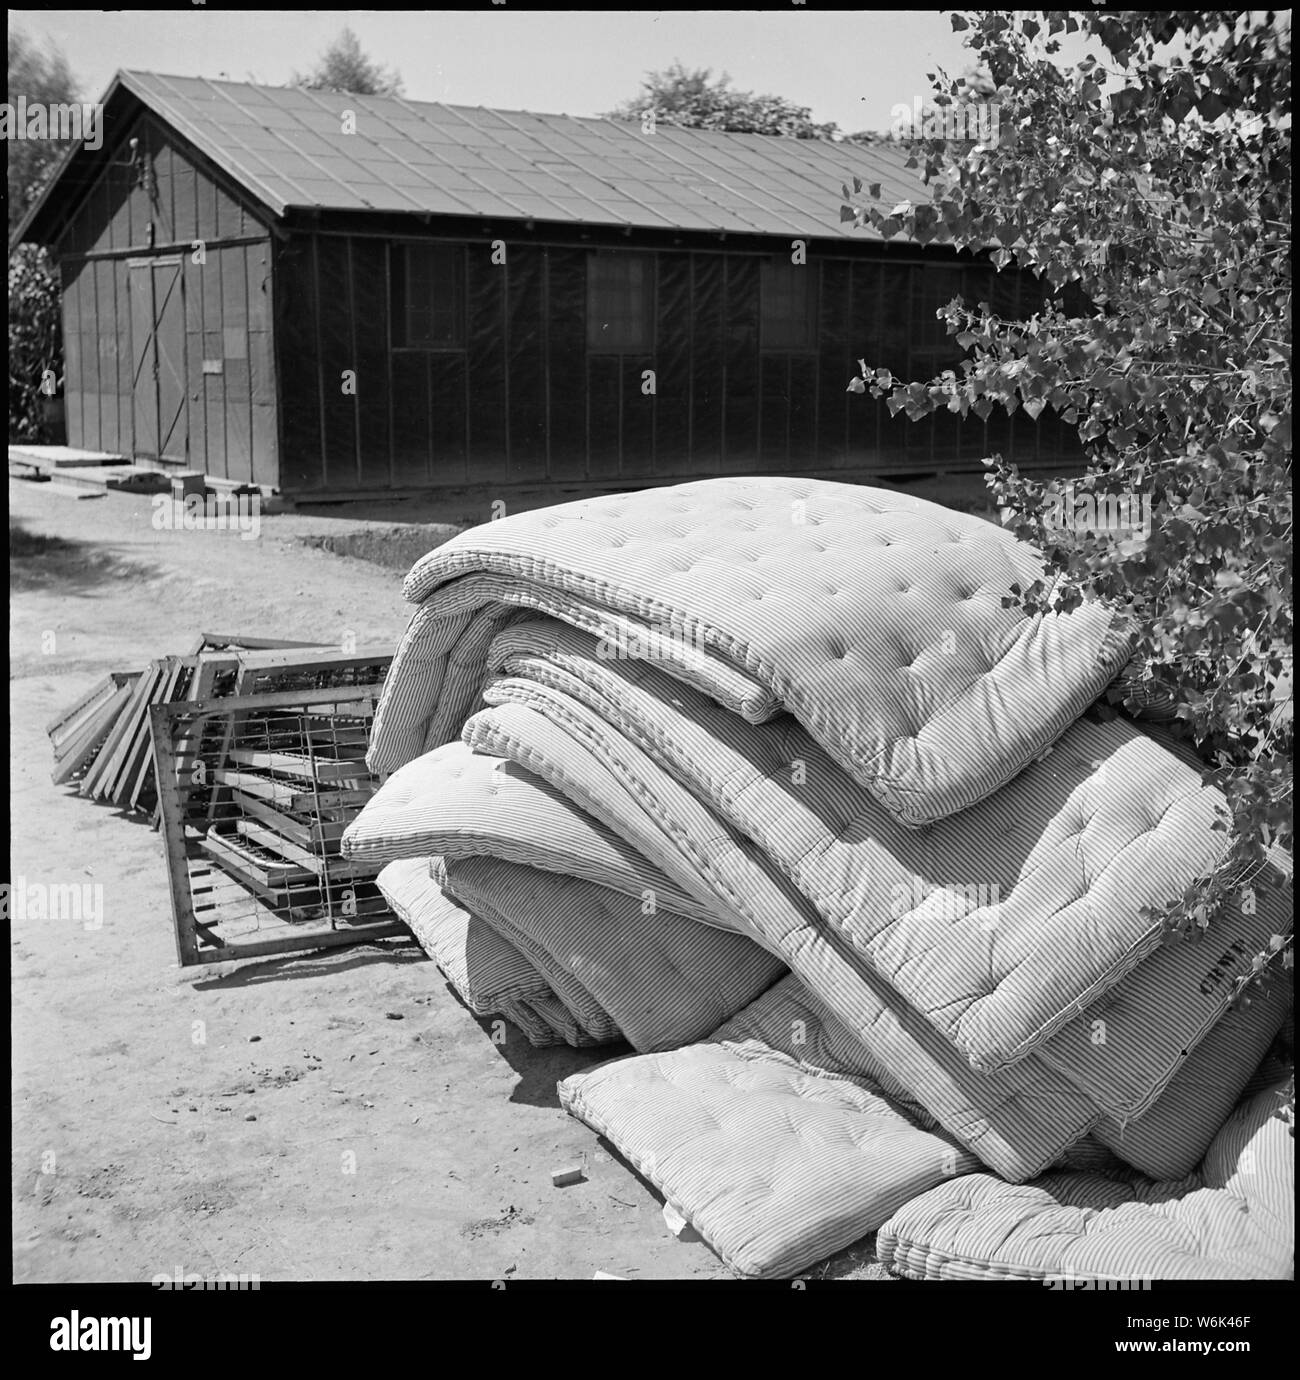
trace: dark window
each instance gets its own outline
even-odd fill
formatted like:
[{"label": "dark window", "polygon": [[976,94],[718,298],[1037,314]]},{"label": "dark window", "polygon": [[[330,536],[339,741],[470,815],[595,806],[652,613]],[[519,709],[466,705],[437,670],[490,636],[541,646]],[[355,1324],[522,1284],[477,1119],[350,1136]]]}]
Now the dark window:
[{"label": "dark window", "polygon": [[651,255],[627,252],[592,253],[588,259],[588,346],[593,351],[611,353],[650,353],[653,349],[654,263]]},{"label": "dark window", "polygon": [[462,349],[465,344],[464,257],[462,247],[419,244],[401,244],[393,246],[390,265],[390,283],[392,298],[393,345],[397,347],[437,350]]},{"label": "dark window", "polygon": [[816,349],[817,271],[816,265],[797,265],[783,260],[767,260],[761,264],[761,347],[768,350],[807,351]]},{"label": "dark window", "polygon": [[962,270],[955,268],[942,268],[931,266],[914,266],[912,270],[912,319],[909,327],[911,364],[913,373],[936,374],[955,365],[964,355],[955,338],[947,333],[947,325],[936,313],[957,297],[962,296]]}]

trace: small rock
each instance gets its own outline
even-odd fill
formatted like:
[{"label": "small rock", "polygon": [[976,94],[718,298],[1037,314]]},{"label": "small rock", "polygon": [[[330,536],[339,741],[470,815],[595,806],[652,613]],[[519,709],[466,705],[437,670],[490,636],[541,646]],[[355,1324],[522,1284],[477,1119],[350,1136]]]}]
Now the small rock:
[{"label": "small rock", "polygon": [[245,1116],[245,1122],[253,1122],[257,1120],[256,1115],[250,1113]]},{"label": "small rock", "polygon": [[248,1042],[253,1043],[260,1042],[262,1037],[259,1035],[254,1035],[249,1037]]},{"label": "small rock", "polygon": [[583,1181],[585,1177],[581,1166],[571,1166],[553,1170],[551,1176],[553,1186],[566,1186]]},{"label": "small rock", "polygon": [[400,1020],[404,1019],[404,1015],[399,1012],[386,1012],[385,1014],[387,1019],[392,1020]]}]

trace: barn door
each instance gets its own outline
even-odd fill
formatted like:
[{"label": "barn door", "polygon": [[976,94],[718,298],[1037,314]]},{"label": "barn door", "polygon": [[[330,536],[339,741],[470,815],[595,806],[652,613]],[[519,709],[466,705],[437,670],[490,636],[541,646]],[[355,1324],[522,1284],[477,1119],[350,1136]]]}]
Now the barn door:
[{"label": "barn door", "polygon": [[137,457],[185,463],[189,458],[185,378],[185,325],[180,258],[136,260],[129,262],[133,365],[133,450]]}]

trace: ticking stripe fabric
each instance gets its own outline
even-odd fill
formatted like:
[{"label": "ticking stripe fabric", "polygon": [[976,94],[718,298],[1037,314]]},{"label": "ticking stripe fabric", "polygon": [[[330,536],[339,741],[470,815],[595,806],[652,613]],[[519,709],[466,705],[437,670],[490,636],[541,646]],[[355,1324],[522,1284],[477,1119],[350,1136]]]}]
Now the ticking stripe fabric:
[{"label": "ticking stripe fabric", "polygon": [[838,1057],[856,1047],[849,1033],[809,1002],[803,986],[791,975],[703,1042],[674,1051],[613,1061],[568,1077],[559,1086],[563,1106],[610,1140],[697,1230],[726,1263],[741,1274],[763,1278],[789,1277],[875,1229],[898,1207],[930,1186],[978,1168],[976,1157],[936,1129],[921,1109],[898,1099],[861,1064]]},{"label": "ticking stripe fabric", "polygon": [[652,889],[645,900],[582,880],[490,858],[445,859],[445,885],[450,893],[519,948],[574,1010],[582,1010],[580,993],[589,994],[597,1010],[607,1013],[616,1037],[619,1032],[638,1051],[666,1050],[705,1037],[786,973],[784,965],[745,936],[702,925],[658,906]]},{"label": "ticking stripe fabric", "polygon": [[347,858],[388,862],[383,885],[475,1012],[507,1014],[535,1044],[630,1041],[638,1052],[566,1079],[563,1104],[611,1139],[741,1274],[792,1274],[891,1219],[890,1262],[918,1276],[1037,1278],[1057,1269],[1272,1278],[1280,1262],[1275,1129],[1254,1119],[1238,1144],[1219,1127],[1284,1018],[1280,992],[1229,1013],[1234,982],[1291,919],[1280,867],[1214,918],[1204,942],[1162,945],[1158,913],[1223,857],[1227,803],[1168,730],[1090,708],[1108,685],[1135,705],[1128,624],[1103,604],[1030,619],[1001,601],[1044,574],[1039,555],[998,528],[899,494],[809,480],[725,478],[520,514],[458,537],[416,564],[404,589],[416,607],[379,704],[368,761],[388,778],[343,838]]},{"label": "ticking stripe fabric", "polygon": [[408,859],[391,863],[378,874],[377,882],[391,909],[410,927],[417,941],[442,971],[452,986],[473,1013],[480,1016],[502,1015],[517,1025],[531,1045],[542,1047],[564,1043],[579,1047],[602,1043],[555,994],[541,973],[506,938],[447,895],[438,881],[440,859]]},{"label": "ticking stripe fabric", "polygon": [[1001,604],[1013,584],[1028,585],[1043,572],[1037,552],[989,523],[896,492],[815,480],[725,478],[572,503],[512,516],[460,535],[416,563],[403,590],[419,606],[394,659],[374,724],[370,762],[375,771],[389,772],[449,738],[475,704],[487,641],[517,607],[548,614],[614,641],[634,635],[638,648],[653,641],[664,669],[755,719],[788,709],[835,761],[901,821],[916,827],[966,808],[995,791],[1060,736],[1115,675],[1129,654],[1130,633],[1116,612],[1096,603],[1034,619]]},{"label": "ticking stripe fabric", "polygon": [[1008,1069],[978,1074],[923,1017],[886,985],[841,936],[826,928],[813,908],[754,844],[744,839],[627,740],[608,734],[602,721],[567,716],[557,705],[552,718],[515,703],[483,710],[466,724],[466,739],[475,749],[514,760],[542,777],[631,842],[684,889],[703,889],[713,906],[728,908],[739,928],[797,972],[818,1002],[834,1013],[875,1061],[949,1132],[1005,1177],[1019,1181],[1043,1170],[1098,1121],[1098,1111],[1079,1090],[1032,1055]]},{"label": "ticking stripe fabric", "polygon": [[1152,1106],[1136,1119],[1119,1121],[1107,1117],[1094,1131],[1094,1137],[1144,1174],[1157,1179],[1178,1179],[1195,1169],[1270,1046],[1287,1015],[1291,1002],[1290,984],[1275,978],[1264,992],[1256,990],[1248,1006],[1229,1011],[1182,1062],[1175,1076]]},{"label": "ticking stripe fabric", "polygon": [[514,763],[476,754],[458,740],[410,762],[387,779],[343,835],[342,856],[355,861],[435,856],[451,858],[490,856],[595,882],[705,924],[726,924],[726,920],[665,878],[619,836],[577,808],[560,793]]},{"label": "ticking stripe fabric", "polygon": [[[1082,720],[1049,753],[991,799],[919,833],[902,828],[788,717],[755,727],[643,662],[601,660],[591,636],[550,620],[530,620],[507,628],[493,643],[489,663],[507,673],[484,692],[489,703],[523,702],[549,717],[580,717],[589,735],[598,715],[609,751],[631,742],[771,858],[868,963],[963,1052],[975,1068],[987,1070],[1010,1064],[1069,1024],[1059,1040],[1067,1073],[1086,1064],[1098,1106],[1120,1115],[1136,1114],[1169,1079],[1182,1053],[1221,1014],[1232,984],[1219,982],[1198,996],[1204,962],[1192,955],[1160,957],[1147,965],[1133,1000],[1112,1005],[1113,1040],[1100,1047],[1097,1026],[1079,1015],[1156,948],[1160,928],[1143,910],[1174,900],[1222,854],[1225,802],[1188,766],[1129,723]],[[1262,886],[1251,915],[1230,907],[1214,936],[1235,960],[1255,952],[1289,923],[1287,898]],[[1166,1034],[1162,1063],[1144,1035],[1154,1009]]]},{"label": "ticking stripe fabric", "polygon": [[1295,1142],[1279,1110],[1279,1088],[1268,1088],[1242,1103],[1218,1132],[1198,1172],[1181,1180],[1154,1182],[1135,1175],[1129,1183],[1091,1173],[1051,1173],[1029,1184],[1011,1185],[981,1173],[944,1183],[912,1200],[883,1225],[876,1240],[879,1259],[895,1272],[917,1279],[1040,1280],[1064,1288],[1109,1282],[1181,1279],[1192,1280],[1292,1279],[1293,1275]]}]

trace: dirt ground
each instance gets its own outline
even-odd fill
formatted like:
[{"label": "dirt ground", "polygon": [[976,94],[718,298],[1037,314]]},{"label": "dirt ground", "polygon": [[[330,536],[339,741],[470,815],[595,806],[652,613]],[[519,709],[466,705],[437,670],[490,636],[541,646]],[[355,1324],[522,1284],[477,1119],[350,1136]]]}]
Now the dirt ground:
[{"label": "dirt ground", "polygon": [[[395,643],[406,622],[398,572],[302,543],[303,522],[266,518],[256,541],[229,531],[153,531],[149,498],[115,494],[82,502],[27,482],[11,481],[11,876],[15,882],[102,885],[103,925],[13,917],[12,958],[14,1273],[16,1282],[145,1281],[159,1274],[255,1274],[263,1280],[590,1278],[598,1270],[632,1279],[725,1279],[730,1273],[704,1244],[675,1241],[663,1226],[660,1197],[602,1142],[558,1107],[556,1079],[621,1051],[533,1051],[516,1031],[497,1045],[414,944],[392,941],[214,971],[177,968],[161,839],[144,822],[51,785],[46,722],[108,672],[188,650],[199,631]],[[866,1242],[814,1270],[819,1277],[884,1278]],[[550,1171],[585,1160],[586,1181],[555,1189]]]}]

